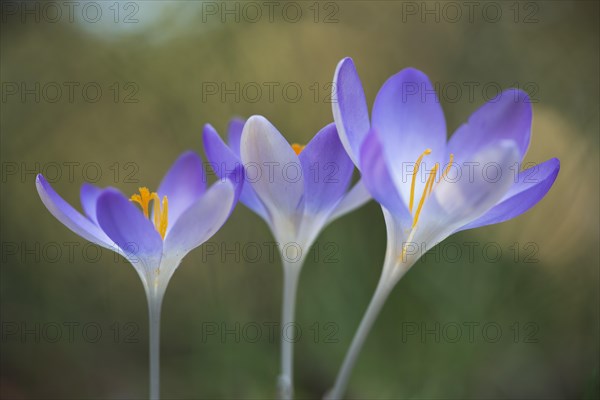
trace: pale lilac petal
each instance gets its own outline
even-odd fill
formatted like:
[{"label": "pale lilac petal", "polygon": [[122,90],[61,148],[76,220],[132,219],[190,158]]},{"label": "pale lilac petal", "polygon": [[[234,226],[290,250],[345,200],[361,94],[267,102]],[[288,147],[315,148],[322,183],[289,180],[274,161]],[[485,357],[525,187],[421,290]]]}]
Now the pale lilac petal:
[{"label": "pale lilac petal", "polygon": [[253,116],[245,123],[241,144],[241,153],[242,161],[246,170],[246,182],[250,183],[271,216],[276,214],[280,216],[290,216],[297,215],[303,208],[304,184],[300,162],[294,151],[286,140],[272,124],[262,116]]},{"label": "pale lilac petal", "polygon": [[235,186],[233,182],[228,179],[214,183],[201,198],[189,208],[185,212],[165,238],[165,253],[168,257],[176,260],[180,260],[190,251],[199,246],[215,234],[225,222],[230,214],[235,204]]},{"label": "pale lilac petal", "polygon": [[[210,124],[206,124],[203,131],[203,139],[206,155],[215,173],[219,178],[223,179],[238,167],[242,165],[238,155],[233,152],[231,148],[226,145],[216,131]],[[268,221],[268,214],[262,203],[256,194],[251,184],[246,181],[241,189],[240,201],[264,219]]]},{"label": "pale lilac petal", "polygon": [[339,133],[340,139],[346,151],[356,166],[360,169],[359,162],[360,147],[370,128],[369,115],[365,97],[361,82],[353,62],[352,58],[345,58],[338,63],[334,77],[332,100],[332,106],[334,119]]},{"label": "pale lilac petal", "polygon": [[456,163],[468,162],[470,157],[483,148],[501,140],[513,140],[517,145],[522,159],[526,153],[530,140],[532,120],[532,109],[528,95],[520,89],[510,89],[503,92],[495,99],[489,101],[472,114],[467,123],[460,126],[450,139],[448,145],[448,151],[454,154]]},{"label": "pale lilac petal", "polygon": [[[372,126],[377,132],[385,155],[390,168],[390,174],[400,192],[405,204],[409,204],[412,166],[426,149],[431,149],[432,153],[423,160],[422,171],[432,169],[436,162],[442,164],[446,163],[446,123],[442,109],[432,84],[424,73],[412,68],[407,68],[389,78],[381,88],[374,103],[372,115]],[[414,191],[421,193],[427,180],[424,175],[418,174]]]},{"label": "pale lilac petal", "polygon": [[540,201],[549,191],[556,179],[560,168],[560,163],[558,159],[554,158],[543,163],[523,171],[518,174],[518,182],[512,185],[508,192],[500,202],[482,216],[459,229],[464,230],[503,222],[513,218],[527,211]]},{"label": "pale lilac petal", "polygon": [[245,122],[245,120],[238,118],[234,118],[229,122],[228,129],[228,143],[229,147],[234,153],[240,159],[240,150],[241,136]]},{"label": "pale lilac petal", "polygon": [[40,198],[51,214],[73,232],[91,242],[112,250],[115,250],[109,237],[93,222],[84,216],[58,195],[43,176],[39,174],[36,179],[36,187]]},{"label": "pale lilac petal", "polygon": [[[407,220],[400,220],[384,207],[382,207],[386,228],[387,245],[385,255],[385,259],[383,265],[382,276],[386,276],[390,279],[394,274],[398,261],[402,255],[402,250],[406,244],[407,239],[410,232],[410,225],[407,225]],[[419,246],[410,245],[412,246],[407,247],[407,254],[410,255],[418,251]]]},{"label": "pale lilac petal", "polygon": [[[230,173],[226,175],[226,176],[223,180],[227,180],[233,185],[234,189],[234,205],[237,204],[245,184],[245,174],[243,166],[239,165]],[[233,208],[230,210],[233,211]]]},{"label": "pale lilac petal", "polygon": [[96,208],[97,200],[103,190],[96,186],[88,183],[84,183],[81,187],[80,192],[80,199],[82,207],[84,211],[87,216],[94,224],[98,225],[96,214]]},{"label": "pale lilac petal", "polygon": [[233,152],[231,148],[227,146],[215,129],[209,124],[205,124],[203,131],[203,142],[207,158],[215,174],[220,178],[224,178],[228,173],[233,171],[237,167],[241,165],[241,161],[237,155]]},{"label": "pale lilac petal", "polygon": [[304,178],[304,193],[305,211],[313,213],[328,212],[335,207],[346,192],[354,170],[354,165],[341,144],[335,125],[333,123],[328,125],[316,134],[299,155],[301,165]]},{"label": "pale lilac petal", "polygon": [[411,216],[407,207],[402,199],[389,171],[389,167],[383,154],[383,148],[376,130],[371,130],[365,140],[361,149],[360,162],[362,166],[362,179],[365,185],[375,200],[377,201],[399,220],[410,224]]},{"label": "pale lilac petal", "polygon": [[363,180],[361,179],[350,189],[338,204],[328,219],[331,221],[344,215],[360,207],[370,200],[372,199],[371,195],[364,184]]},{"label": "pale lilac petal", "polygon": [[97,217],[100,226],[111,240],[119,246],[129,261],[138,269],[142,269],[148,272],[156,269],[160,266],[163,244],[161,237],[150,220],[144,216],[140,209],[119,192],[113,189],[105,189],[98,199],[97,208]]},{"label": "pale lilac petal", "polygon": [[493,207],[501,199],[505,196],[513,183],[514,178],[509,169],[519,160],[520,156],[518,145],[513,141],[503,141],[483,149],[473,156],[473,161],[476,165],[473,170],[473,174],[465,172],[455,179],[445,179],[439,182],[425,202],[418,221],[415,238],[416,242],[425,241],[431,247],[448,236],[462,226],[478,218]]},{"label": "pale lilac petal", "polygon": [[169,210],[168,215],[170,224],[173,224],[185,210],[199,199],[205,191],[206,185],[206,177],[200,157],[194,151],[188,151],[180,155],[162,180],[157,192],[162,201],[163,196],[167,196]]}]

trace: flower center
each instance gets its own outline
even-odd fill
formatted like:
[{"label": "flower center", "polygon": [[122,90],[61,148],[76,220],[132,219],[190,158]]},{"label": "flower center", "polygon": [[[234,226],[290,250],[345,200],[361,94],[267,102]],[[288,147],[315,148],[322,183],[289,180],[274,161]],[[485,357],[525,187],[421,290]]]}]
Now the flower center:
[{"label": "flower center", "polygon": [[153,224],[163,239],[165,236],[168,224],[168,201],[167,196],[164,196],[162,202],[162,208],[160,198],[156,192],[151,192],[145,187],[139,187],[139,194],[133,194],[129,200],[137,203],[141,206],[143,213],[146,218],[150,219],[149,210],[149,205],[150,201],[153,201]]},{"label": "flower center", "polygon": [[[414,214],[413,215],[414,197],[417,174],[419,170],[421,162],[425,156],[431,154],[432,150],[428,148],[417,159],[414,171],[412,175],[409,204],[409,211],[413,216],[413,220],[412,229],[417,225],[423,205],[427,197],[432,193],[438,169],[440,164],[436,162],[433,168],[430,172],[416,210]],[[440,179],[440,181],[444,179],[449,171],[453,163],[454,155],[451,153],[449,157],[450,159]]]},{"label": "flower center", "polygon": [[[420,164],[424,157],[431,154],[432,150],[428,148],[418,157],[412,176],[409,203],[409,210],[413,217],[413,221],[409,235],[406,241],[402,246],[402,251],[397,260],[399,262],[404,262],[408,246],[412,241],[416,231],[416,227],[425,201],[431,194],[434,188],[435,180],[439,167],[439,163],[436,163],[430,172],[428,177],[416,210],[413,215],[413,208],[415,199],[414,197],[416,182],[416,177],[420,167]],[[446,177],[454,161],[454,156],[451,152],[449,156],[449,161],[438,183]]]},{"label": "flower center", "polygon": [[305,145],[301,145],[297,143],[293,143],[291,146],[294,151],[297,154],[295,155],[299,155],[306,146]]}]

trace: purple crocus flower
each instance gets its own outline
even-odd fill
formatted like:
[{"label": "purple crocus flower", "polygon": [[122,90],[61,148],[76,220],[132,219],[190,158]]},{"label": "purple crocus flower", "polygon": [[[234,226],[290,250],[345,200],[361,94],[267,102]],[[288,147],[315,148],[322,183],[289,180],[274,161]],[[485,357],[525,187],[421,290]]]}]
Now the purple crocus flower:
[{"label": "purple crocus flower", "polygon": [[191,151],[182,154],[167,173],[156,192],[152,192],[143,187],[129,199],[113,187],[102,189],[87,183],[81,186],[81,203],[84,214],[79,212],[58,195],[41,174],[37,176],[36,185],[42,202],[57,219],[78,235],[98,245],[119,253],[132,264],[142,281],[148,299],[150,322],[150,397],[156,400],[159,396],[159,333],[161,304],[168,282],[186,254],[203,243],[216,233],[225,222],[235,206],[243,181],[243,171],[241,167],[232,170],[231,174],[207,189],[205,173],[199,156]]},{"label": "purple crocus flower", "polygon": [[543,198],[556,179],[560,164],[558,159],[554,158],[516,174],[530,142],[532,111],[527,93],[514,89],[507,90],[477,110],[466,123],[460,126],[448,141],[444,115],[432,85],[425,74],[415,69],[407,68],[388,79],[377,94],[370,119],[362,86],[353,62],[349,57],[338,63],[334,79],[334,92],[338,100],[332,104],[334,119],[344,147],[361,173],[365,185],[375,200],[381,204],[387,227],[388,244],[381,278],[373,298],[357,332],[329,398],[336,399],[343,395],[352,367],[368,332],[392,288],[425,251],[456,232],[506,221],[527,211]]},{"label": "purple crocus flower", "polygon": [[[282,257],[284,269],[284,293],[282,317],[282,328],[294,322],[294,308],[298,278],[305,256],[321,230],[334,219],[360,206],[371,198],[360,181],[349,190],[354,165],[342,146],[334,123],[330,124],[321,129],[307,145],[290,144],[268,120],[261,116],[251,116],[245,124],[240,120],[233,120],[229,126],[229,145],[225,144],[211,125],[205,125],[203,139],[207,156],[219,177],[239,164],[245,167],[245,182],[239,200],[264,219],[269,226],[278,244]],[[293,390],[292,379],[293,350],[291,341],[282,339],[282,370],[279,380],[280,398],[291,398]]]}]

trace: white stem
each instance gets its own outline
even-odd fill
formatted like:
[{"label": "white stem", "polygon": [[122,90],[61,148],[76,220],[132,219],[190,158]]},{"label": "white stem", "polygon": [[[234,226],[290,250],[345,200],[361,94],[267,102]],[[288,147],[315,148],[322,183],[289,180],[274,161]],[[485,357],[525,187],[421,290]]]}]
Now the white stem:
[{"label": "white stem", "polygon": [[345,391],[354,365],[366,339],[381,309],[388,297],[394,284],[389,281],[389,277],[384,273],[381,277],[370,303],[356,332],[350,347],[346,355],[333,387],[324,397],[327,400],[337,400],[341,399]]},{"label": "white stem", "polygon": [[303,260],[293,264],[284,259],[283,266],[284,279],[283,292],[282,317],[281,320],[281,372],[278,378],[278,391],[279,399],[284,400],[291,400],[293,396],[293,337],[288,337],[287,333],[293,333],[295,329],[291,327],[295,320],[295,311],[296,295],[300,271],[302,266]]},{"label": "white stem", "polygon": [[150,386],[150,400],[158,400],[160,396],[160,318],[163,295],[154,293],[154,294],[148,296],[149,324],[149,348],[150,370],[149,374]]}]

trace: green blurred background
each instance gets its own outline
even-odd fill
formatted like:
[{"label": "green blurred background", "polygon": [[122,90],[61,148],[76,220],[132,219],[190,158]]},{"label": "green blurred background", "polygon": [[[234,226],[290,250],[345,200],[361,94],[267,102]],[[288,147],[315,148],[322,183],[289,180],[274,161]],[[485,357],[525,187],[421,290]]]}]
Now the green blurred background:
[{"label": "green blurred background", "polygon": [[[599,118],[599,7],[596,1],[557,1],[477,3],[366,1],[273,3],[272,20],[263,2],[108,2],[88,4],[3,3],[1,35],[1,243],[1,398],[142,398],[148,396],[147,313],[144,292],[134,268],[110,252],[88,245],[51,216],[35,193],[35,171],[46,172],[57,191],[78,208],[79,185],[89,179],[132,193],[141,185],[156,188],[167,168],[184,149],[202,151],[201,128],[209,121],[223,134],[230,117],[263,114],[292,142],[304,143],[333,118],[327,98],[336,64],[344,55],[354,57],[370,104],[386,78],[408,65],[424,70],[439,86],[450,133],[499,88],[522,87],[534,98],[533,141],[526,161],[541,162],[554,156],[561,159],[561,172],[549,195],[533,210],[511,222],[454,235],[418,263],[397,285],[366,343],[349,385],[348,398],[501,399],[598,398],[599,367],[598,146]],[[240,248],[236,255],[213,255],[203,247],[187,256],[171,281],[163,306],[161,368],[163,398],[249,399],[274,398],[279,364],[279,340],[270,340],[268,325],[279,321],[282,273],[279,260],[270,258],[263,243],[273,240],[266,225],[241,204],[211,241],[218,250]],[[373,202],[333,223],[323,231],[301,274],[297,314],[302,333],[296,344],[295,382],[297,398],[320,398],[331,384],[379,277],[385,246],[385,228],[380,208]],[[264,251],[256,263],[251,249],[257,244]],[[239,90],[222,98],[221,84]],[[271,99],[267,84],[275,88]]]}]

